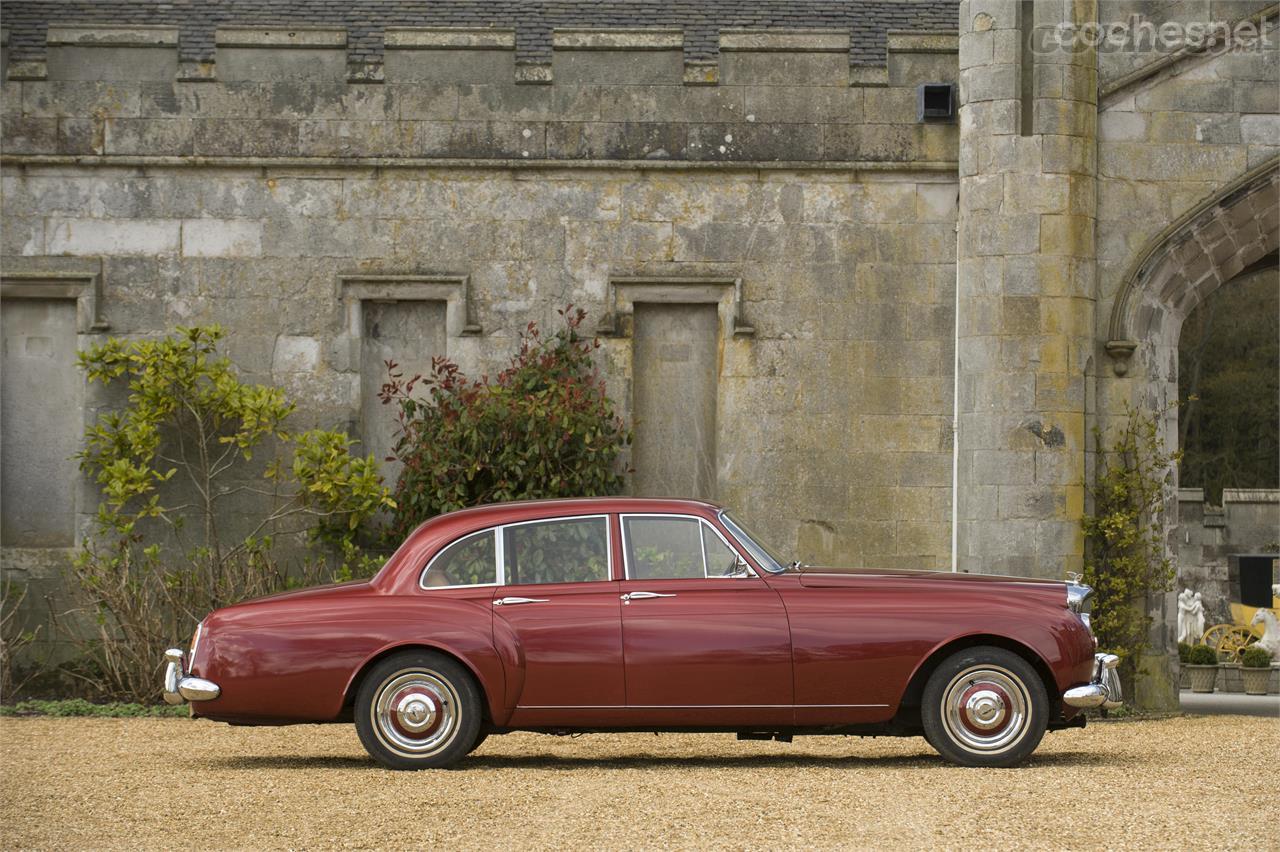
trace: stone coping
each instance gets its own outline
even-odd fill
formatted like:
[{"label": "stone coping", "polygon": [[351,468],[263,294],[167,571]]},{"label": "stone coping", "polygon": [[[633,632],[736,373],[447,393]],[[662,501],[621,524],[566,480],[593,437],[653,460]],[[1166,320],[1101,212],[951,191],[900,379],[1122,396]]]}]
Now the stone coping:
[{"label": "stone coping", "polygon": [[683,30],[678,28],[628,29],[591,28],[556,28],[552,35],[552,50],[683,50],[684,40]]},{"label": "stone coping", "polygon": [[959,35],[953,32],[938,32],[932,33],[909,31],[887,31],[886,36],[887,51],[893,53],[938,53],[942,54],[959,53]]},{"label": "stone coping", "polygon": [[281,47],[322,49],[343,48],[347,47],[347,31],[343,28],[319,27],[227,27],[216,29],[215,44],[219,47],[245,47],[249,48],[270,47]]},{"label": "stone coping", "polygon": [[390,27],[385,30],[385,44],[387,48],[402,49],[494,49],[515,50],[516,38],[514,29],[492,28],[431,27]]},{"label": "stone coping", "polygon": [[176,26],[153,25],[128,25],[86,24],[82,25],[52,25],[48,27],[46,41],[48,45],[64,45],[125,47],[178,46],[179,30]]},{"label": "stone coping", "polygon": [[790,30],[768,29],[725,29],[720,32],[720,51],[765,52],[794,52],[847,53],[850,49],[850,34],[846,31],[823,29],[794,29]]},{"label": "stone coping", "polygon": [[837,161],[833,160],[797,161],[638,160],[566,159],[339,157],[181,156],[93,155],[25,155],[0,153],[0,167],[97,167],[156,168],[207,167],[274,170],[309,169],[396,168],[400,169],[543,170],[691,171],[832,172],[847,174],[851,182],[859,172],[957,173],[958,161]]}]

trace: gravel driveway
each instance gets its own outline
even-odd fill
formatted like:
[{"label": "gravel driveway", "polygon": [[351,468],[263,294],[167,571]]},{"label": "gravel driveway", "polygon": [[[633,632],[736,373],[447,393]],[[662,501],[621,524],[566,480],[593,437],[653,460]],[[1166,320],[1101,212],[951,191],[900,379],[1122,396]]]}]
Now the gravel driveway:
[{"label": "gravel driveway", "polygon": [[1280,729],[1275,720],[1239,717],[1185,717],[1159,721],[1105,723],[1048,736],[1029,766],[1013,770],[962,769],[943,764],[921,740],[810,737],[791,744],[736,741],[732,735],[594,735],[573,739],[521,734],[491,739],[457,770],[398,774],[380,769],[364,754],[351,727],[234,728],[205,721],[150,719],[0,719],[0,848],[254,848],[307,847],[605,848],[664,847],[1123,847],[1280,849],[1274,788]]}]

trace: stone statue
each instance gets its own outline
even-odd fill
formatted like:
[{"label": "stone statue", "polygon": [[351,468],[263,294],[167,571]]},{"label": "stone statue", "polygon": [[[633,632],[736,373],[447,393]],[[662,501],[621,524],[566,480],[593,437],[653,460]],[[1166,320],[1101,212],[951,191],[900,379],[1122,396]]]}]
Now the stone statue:
[{"label": "stone statue", "polygon": [[1264,636],[1254,645],[1268,651],[1272,658],[1273,662],[1280,662],[1280,621],[1274,613],[1267,609],[1258,609],[1251,622],[1251,626],[1264,625]]},{"label": "stone statue", "polygon": [[1204,606],[1199,592],[1193,592],[1188,588],[1178,595],[1178,641],[1188,644],[1199,644],[1204,631]]}]

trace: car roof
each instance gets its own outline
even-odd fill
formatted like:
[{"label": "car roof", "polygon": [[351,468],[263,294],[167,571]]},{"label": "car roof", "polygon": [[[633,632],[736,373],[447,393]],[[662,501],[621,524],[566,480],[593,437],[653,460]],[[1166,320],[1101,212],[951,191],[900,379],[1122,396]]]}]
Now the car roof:
[{"label": "car roof", "polygon": [[722,507],[711,502],[681,498],[647,498],[608,496],[604,497],[566,498],[501,502],[466,508],[438,516],[428,521],[429,525],[444,519],[478,521],[495,516],[506,518],[564,514],[630,512],[668,512],[687,513],[691,511],[717,511]]}]

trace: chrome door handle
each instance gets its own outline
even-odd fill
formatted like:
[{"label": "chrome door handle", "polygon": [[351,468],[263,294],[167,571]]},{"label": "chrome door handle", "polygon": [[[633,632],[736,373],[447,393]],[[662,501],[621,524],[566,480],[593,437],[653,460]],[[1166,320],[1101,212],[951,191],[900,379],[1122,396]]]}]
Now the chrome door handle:
[{"label": "chrome door handle", "polygon": [[536,603],[548,602],[550,599],[536,599],[524,597],[506,597],[497,599],[492,602],[494,606],[510,605]]},{"label": "chrome door handle", "polygon": [[632,600],[675,597],[675,593],[661,593],[644,591],[622,594],[620,597],[623,602],[628,602]]}]

